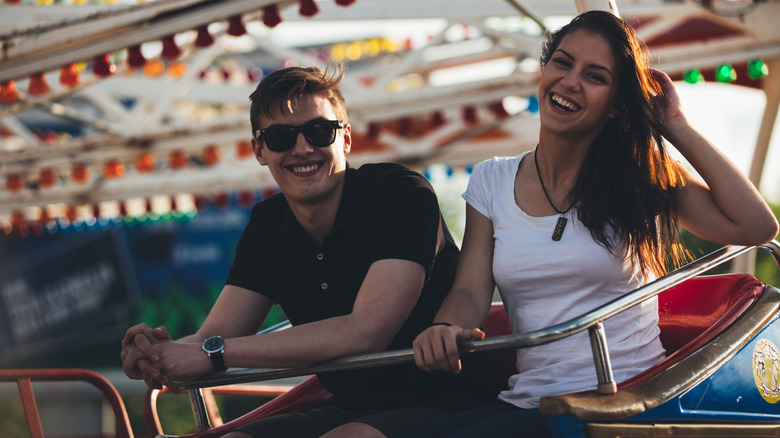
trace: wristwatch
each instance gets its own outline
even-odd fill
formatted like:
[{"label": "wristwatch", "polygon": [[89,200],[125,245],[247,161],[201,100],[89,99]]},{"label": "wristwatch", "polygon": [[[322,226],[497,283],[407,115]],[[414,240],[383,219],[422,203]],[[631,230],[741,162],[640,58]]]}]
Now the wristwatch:
[{"label": "wristwatch", "polygon": [[223,357],[225,342],[221,336],[213,336],[204,340],[202,348],[210,358],[212,363],[212,367],[215,372],[221,372],[226,370]]}]

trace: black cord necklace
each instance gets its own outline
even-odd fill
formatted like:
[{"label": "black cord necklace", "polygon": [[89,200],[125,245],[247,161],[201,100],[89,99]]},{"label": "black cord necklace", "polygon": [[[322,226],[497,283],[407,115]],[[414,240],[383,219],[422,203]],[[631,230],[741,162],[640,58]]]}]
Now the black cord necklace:
[{"label": "black cord necklace", "polygon": [[540,183],[547,200],[550,205],[560,216],[557,221],[556,226],[552,235],[552,240],[556,242],[560,240],[568,220],[564,215],[573,207],[573,203],[564,211],[558,210],[551,200],[547,192],[540,173],[537,156],[538,148],[538,144],[534,152],[534,160],[537,173]]}]

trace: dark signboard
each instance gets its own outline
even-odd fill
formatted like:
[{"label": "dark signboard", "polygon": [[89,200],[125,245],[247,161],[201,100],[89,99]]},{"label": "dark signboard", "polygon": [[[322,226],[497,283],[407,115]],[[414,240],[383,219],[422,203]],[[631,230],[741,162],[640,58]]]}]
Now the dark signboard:
[{"label": "dark signboard", "polygon": [[[174,338],[192,334],[199,328],[222,289],[233,259],[236,243],[249,218],[250,209],[236,206],[222,208],[207,207],[192,218],[142,220],[100,225],[63,228],[37,236],[0,238],[0,366],[60,366],[119,365],[119,343],[126,329],[142,321],[152,326],[165,325]],[[272,325],[284,319],[283,313],[275,306],[265,325]]]},{"label": "dark signboard", "polygon": [[70,233],[52,243],[37,248],[11,260],[5,260],[0,270],[0,361],[12,356],[26,356],[65,342],[71,342],[79,338],[87,340],[106,327],[127,319],[128,312],[136,306],[138,294],[135,277],[128,262],[128,254],[116,230],[101,230],[88,233]]}]

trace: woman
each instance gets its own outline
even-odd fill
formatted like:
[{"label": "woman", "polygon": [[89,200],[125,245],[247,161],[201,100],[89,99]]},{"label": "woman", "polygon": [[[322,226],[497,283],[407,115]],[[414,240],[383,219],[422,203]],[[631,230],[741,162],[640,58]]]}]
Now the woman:
[{"label": "woman", "polygon": [[[581,315],[665,273],[666,261],[681,262],[682,251],[676,243],[678,224],[705,239],[722,243],[748,245],[764,243],[778,234],[778,222],[753,185],[719,151],[690,126],[681,111],[679,99],[669,76],[647,66],[644,49],[629,25],[608,12],[592,11],[581,15],[549,37],[543,51],[539,92],[541,124],[537,149],[517,157],[492,159],[477,165],[464,196],[467,202],[466,230],[454,285],[432,325],[414,340],[415,363],[424,370],[461,371],[456,341],[482,339],[485,335],[478,328],[488,314],[493,291],[498,285],[514,333],[540,329]],[[411,432],[410,436],[516,436],[521,429],[525,436],[545,436],[548,432],[537,405],[542,396],[594,389],[597,383],[587,332],[560,341],[517,351],[517,371],[496,403],[472,411],[437,418]],[[653,299],[605,321],[615,381],[623,381],[660,361],[665,355],[659,339],[657,300]],[[671,160],[663,146],[664,137],[695,167],[703,182]]]}]

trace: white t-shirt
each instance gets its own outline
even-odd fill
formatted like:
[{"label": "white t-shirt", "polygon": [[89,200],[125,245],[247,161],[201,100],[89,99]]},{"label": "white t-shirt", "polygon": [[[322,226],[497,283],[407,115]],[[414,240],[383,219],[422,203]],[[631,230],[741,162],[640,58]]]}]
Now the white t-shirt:
[{"label": "white t-shirt", "polygon": [[[615,256],[594,241],[588,229],[577,219],[575,208],[566,213],[568,221],[560,241],[553,241],[551,237],[559,216],[531,217],[516,205],[513,190],[520,157],[490,159],[476,166],[463,196],[467,203],[493,222],[495,245],[493,257],[493,275],[503,301],[513,333],[533,331],[564,322],[582,315],[642,285],[642,278],[634,272],[629,259]],[[509,390],[501,392],[499,398],[521,408],[537,407],[540,397],[595,389],[598,383],[587,330],[570,337],[543,345],[517,350],[517,373],[509,379]],[[620,382],[637,374],[663,359],[665,354],[659,338],[657,299],[651,299],[609,319],[604,323],[615,381]]]}]

